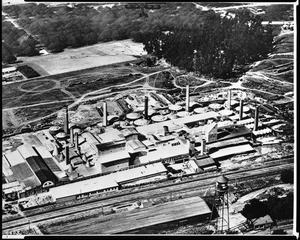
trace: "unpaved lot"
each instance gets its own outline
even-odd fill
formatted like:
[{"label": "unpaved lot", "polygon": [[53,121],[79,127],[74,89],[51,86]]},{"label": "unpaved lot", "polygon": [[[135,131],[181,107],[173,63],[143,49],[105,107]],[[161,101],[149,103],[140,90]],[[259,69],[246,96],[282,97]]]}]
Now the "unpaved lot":
[{"label": "unpaved lot", "polygon": [[105,43],[101,43],[90,46],[80,48],[72,49],[65,49],[64,52],[46,55],[37,56],[33,57],[20,57],[19,60],[23,61],[23,64],[26,63],[34,68],[38,68],[40,74],[43,75],[49,74],[49,75],[62,73],[100,66],[132,60],[137,58],[133,56],[139,56],[147,53],[143,50],[143,45],[139,43],[135,43],[131,40],[123,40],[121,41],[114,41]]}]

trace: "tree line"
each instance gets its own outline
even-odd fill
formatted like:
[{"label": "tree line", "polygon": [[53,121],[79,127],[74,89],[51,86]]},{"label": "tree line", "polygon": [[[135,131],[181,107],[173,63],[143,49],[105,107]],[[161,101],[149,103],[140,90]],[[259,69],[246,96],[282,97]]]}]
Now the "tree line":
[{"label": "tree line", "polygon": [[[248,11],[243,11],[234,18],[227,17],[223,18],[213,11],[204,11],[197,9],[193,3],[174,3],[168,2],[159,9],[149,11],[147,18],[140,17],[140,9],[126,9],[123,5],[110,8],[92,7],[85,4],[79,4],[72,8],[67,6],[49,7],[44,4],[31,4],[4,6],[3,11],[18,18],[18,23],[32,34],[50,51],[57,52],[69,47],[79,47],[113,40],[132,39],[137,42],[143,42],[148,53],[153,54],[160,58],[164,57],[171,64],[180,68],[216,77],[229,77],[235,66],[246,64],[264,57],[272,50],[272,32],[270,27],[264,28],[261,24],[261,18],[251,16]],[[16,49],[6,43],[12,52],[17,55]],[[31,49],[33,55],[35,50]]]}]

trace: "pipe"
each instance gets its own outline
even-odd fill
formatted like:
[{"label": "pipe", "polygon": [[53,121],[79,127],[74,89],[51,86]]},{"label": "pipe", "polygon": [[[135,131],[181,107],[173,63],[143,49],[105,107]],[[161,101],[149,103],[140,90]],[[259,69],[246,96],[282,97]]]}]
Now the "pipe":
[{"label": "pipe", "polygon": [[204,139],[202,139],[201,146],[201,153],[203,156],[206,152],[206,140]]},{"label": "pipe", "polygon": [[228,93],[228,109],[231,110],[231,91],[229,88]]},{"label": "pipe", "polygon": [[258,126],[259,112],[259,108],[257,105],[255,108],[255,118],[254,127],[254,131],[257,131],[258,130]]},{"label": "pipe", "polygon": [[70,142],[72,148],[74,145],[74,134],[73,127],[71,127],[70,130]]},{"label": "pipe", "polygon": [[78,134],[76,131],[75,136],[75,150],[79,151],[78,150],[79,142],[78,138]]},{"label": "pipe", "polygon": [[68,118],[68,106],[65,106],[65,120],[64,131],[67,136],[68,133],[68,129],[69,131],[68,127],[68,123],[69,119]]},{"label": "pipe", "polygon": [[186,88],[186,104],[185,108],[188,113],[189,111],[189,85],[187,85]]},{"label": "pipe", "polygon": [[103,102],[103,126],[107,126],[107,103],[105,102]]},{"label": "pipe", "polygon": [[242,120],[243,116],[243,101],[241,98],[240,103],[240,107],[239,116],[239,120]]},{"label": "pipe", "polygon": [[148,98],[149,97],[145,96],[145,104],[144,115],[145,119],[148,119]]},{"label": "pipe", "polygon": [[69,151],[69,147],[70,146],[66,145],[65,150],[66,164],[66,165],[70,164]]}]

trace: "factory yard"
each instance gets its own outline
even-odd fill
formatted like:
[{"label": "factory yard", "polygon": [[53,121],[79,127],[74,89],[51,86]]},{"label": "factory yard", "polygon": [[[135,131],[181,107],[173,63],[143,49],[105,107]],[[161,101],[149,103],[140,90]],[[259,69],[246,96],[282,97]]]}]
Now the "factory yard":
[{"label": "factory yard", "polygon": [[[20,57],[20,61],[26,62],[29,66],[36,67],[36,65],[43,69],[48,75],[52,75],[74,71],[90,68],[122,62],[124,62],[137,59],[135,56],[140,56],[145,54],[142,44],[135,43],[130,40],[124,40],[122,41],[117,41],[105,43],[101,43],[90,46],[73,49],[66,49],[64,52],[34,57]],[[44,76],[43,72],[39,73]]]}]

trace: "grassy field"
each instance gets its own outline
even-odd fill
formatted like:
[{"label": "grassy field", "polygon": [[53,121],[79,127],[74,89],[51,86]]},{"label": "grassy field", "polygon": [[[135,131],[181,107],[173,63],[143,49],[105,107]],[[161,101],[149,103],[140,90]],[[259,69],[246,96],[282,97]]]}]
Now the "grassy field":
[{"label": "grassy field", "polygon": [[127,39],[129,40],[115,41],[105,43],[101,43],[89,46],[73,49],[65,49],[64,52],[54,54],[44,55],[32,57],[20,57],[20,60],[33,67],[34,69],[37,65],[41,69],[45,70],[48,74],[57,74],[94,67],[133,60],[138,56],[146,54],[141,43],[135,43],[131,40]]}]

